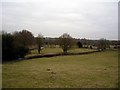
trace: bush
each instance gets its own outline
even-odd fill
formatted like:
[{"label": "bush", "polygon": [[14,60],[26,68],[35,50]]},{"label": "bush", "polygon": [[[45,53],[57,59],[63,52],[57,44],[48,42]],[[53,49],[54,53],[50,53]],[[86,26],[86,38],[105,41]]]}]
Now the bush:
[{"label": "bush", "polygon": [[20,58],[25,58],[23,57],[27,54],[25,53],[28,53],[29,49],[21,44],[20,43],[18,44],[15,43],[15,40],[13,35],[7,33],[3,33],[2,36],[2,60],[4,61],[8,60],[6,61],[11,60],[12,60]]},{"label": "bush", "polygon": [[2,59],[4,60],[8,60],[9,59],[10,60],[14,58],[14,49],[13,51],[14,47],[14,39],[12,35],[10,34],[4,33],[2,36]]},{"label": "bush", "polygon": [[84,47],[83,46],[81,42],[77,42],[77,46],[80,48]]},{"label": "bush", "polygon": [[15,50],[15,53],[13,54],[15,54],[17,58],[24,58],[25,55],[29,52],[29,48],[26,47],[22,45],[21,46],[17,46]]}]

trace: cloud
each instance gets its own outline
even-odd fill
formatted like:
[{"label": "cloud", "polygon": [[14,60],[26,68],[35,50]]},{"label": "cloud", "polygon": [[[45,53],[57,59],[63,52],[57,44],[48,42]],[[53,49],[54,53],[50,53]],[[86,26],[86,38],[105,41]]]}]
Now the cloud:
[{"label": "cloud", "polygon": [[[88,38],[96,39],[103,38],[111,39],[115,39],[119,38],[117,36],[118,31],[117,26],[118,14],[118,9],[116,0],[111,0],[111,2],[102,2],[82,2],[79,0],[54,0],[41,0],[38,2],[34,1],[26,2],[14,2],[14,0],[11,1],[13,2],[2,2],[2,8],[3,30],[8,30],[6,31],[12,32],[16,30],[28,29],[29,30],[35,35],[37,36],[37,34],[42,33],[46,36],[56,37],[61,35],[62,33],[67,32],[71,34],[71,36],[79,38],[83,37]],[[93,0],[95,1],[97,0]]]}]

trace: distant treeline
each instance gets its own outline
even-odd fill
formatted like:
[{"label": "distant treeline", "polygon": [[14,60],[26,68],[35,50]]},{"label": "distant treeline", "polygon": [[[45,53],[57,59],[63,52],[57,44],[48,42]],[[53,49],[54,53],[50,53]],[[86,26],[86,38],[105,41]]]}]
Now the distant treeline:
[{"label": "distant treeline", "polygon": [[86,38],[80,39],[72,38],[69,34],[65,33],[63,35],[59,36],[56,38],[45,37],[41,34],[37,34],[39,35],[36,37],[34,37],[32,33],[30,31],[26,30],[21,30],[23,31],[15,31],[15,32],[11,34],[12,33],[8,33],[3,31],[2,34],[2,60],[4,61],[8,60],[12,60],[16,59],[25,58],[23,57],[31,51],[29,50],[36,49],[37,49],[39,54],[40,54],[42,47],[48,46],[49,47],[61,47],[63,49],[63,53],[66,54],[68,50],[74,47],[83,48],[88,48],[92,49],[94,48],[103,50],[107,48],[111,48],[110,45],[112,45],[114,49],[115,48],[120,48],[120,41],[114,40],[113,41],[104,39],[104,38],[98,40],[94,40],[84,39]]}]

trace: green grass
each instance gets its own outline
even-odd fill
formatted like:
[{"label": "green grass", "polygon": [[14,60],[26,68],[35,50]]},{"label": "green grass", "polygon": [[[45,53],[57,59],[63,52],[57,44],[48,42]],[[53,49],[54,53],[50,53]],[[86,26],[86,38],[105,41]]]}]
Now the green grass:
[{"label": "green grass", "polygon": [[[49,47],[45,48],[42,50],[41,49],[41,54],[55,53],[62,53],[63,52],[62,48],[47,48]],[[71,53],[76,53],[85,52],[96,51],[94,49],[80,48],[73,48],[67,51]],[[26,55],[25,58],[26,58],[30,56],[31,57],[32,56],[39,55],[38,52],[38,50],[31,50],[31,54]]]},{"label": "green grass", "polygon": [[95,51],[97,50],[85,48],[75,48],[70,50],[69,51],[69,52],[73,53],[86,52]]},{"label": "green grass", "polygon": [[0,64],[0,90],[2,87],[2,64]]},{"label": "green grass", "polygon": [[[45,49],[41,50],[41,54],[50,53],[61,53],[62,51],[62,49],[60,48],[43,48]],[[32,49],[31,54],[38,54],[38,50],[33,50]]]},{"label": "green grass", "polygon": [[[43,48],[45,49],[41,50],[41,54],[50,53],[59,53],[63,52],[62,48]],[[70,50],[67,50],[72,53],[86,52],[91,51],[95,51],[93,49],[79,48],[74,48]],[[32,49],[31,54],[38,54],[38,51],[37,50],[33,50]]]},{"label": "green grass", "polygon": [[[75,87],[80,88],[117,88],[118,86],[118,55],[117,51],[106,51],[104,52],[100,52],[91,54],[83,55],[66,56],[62,56],[47,58],[43,58],[33,59],[16,62],[10,62],[3,64],[3,79],[2,77],[3,88],[42,88],[46,87],[55,88],[71,88]],[[57,73],[54,75],[53,75],[45,69],[50,68],[52,69],[50,70]],[[53,78],[50,77],[52,76]]]}]

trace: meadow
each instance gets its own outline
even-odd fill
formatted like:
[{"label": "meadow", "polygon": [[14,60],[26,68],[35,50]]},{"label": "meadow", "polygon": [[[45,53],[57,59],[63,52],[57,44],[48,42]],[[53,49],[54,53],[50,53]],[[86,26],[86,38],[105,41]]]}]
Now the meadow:
[{"label": "meadow", "polygon": [[[45,58],[41,58],[25,60],[8,62],[3,64],[2,67],[2,84],[3,88],[118,88],[118,51],[108,50],[104,51],[90,54],[82,55],[76,55],[64,56],[60,56]],[[61,49],[57,50],[53,50],[53,52],[61,52]],[[47,53],[52,52],[48,50],[50,50],[50,49],[43,52]],[[78,50],[73,50],[73,52],[76,52],[80,50]],[[37,51],[33,51],[34,54]]]},{"label": "meadow", "polygon": [[[47,47],[42,50],[41,51],[40,55],[41,54],[48,54],[53,53],[51,54],[63,53],[63,52],[62,48],[51,48]],[[68,49],[68,53],[73,53],[86,52],[97,51],[95,49],[81,48],[73,48],[69,50]],[[25,56],[25,58],[29,57],[30,56],[39,55],[38,50],[36,48],[35,50],[31,50],[31,53]]]}]

